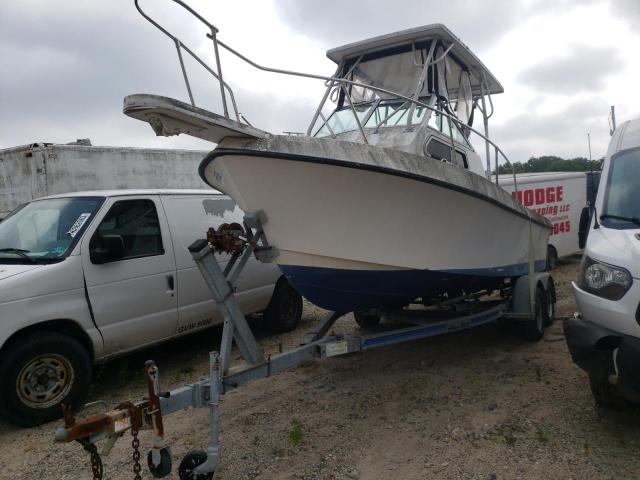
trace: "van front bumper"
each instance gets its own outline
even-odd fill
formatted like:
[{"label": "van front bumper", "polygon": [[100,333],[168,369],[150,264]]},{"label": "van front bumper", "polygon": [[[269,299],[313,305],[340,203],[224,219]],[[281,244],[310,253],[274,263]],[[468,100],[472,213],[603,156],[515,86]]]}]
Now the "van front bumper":
[{"label": "van front bumper", "polygon": [[564,326],[564,331],[567,344],[573,360],[578,366],[584,370],[596,381],[600,383],[614,383],[620,395],[631,402],[640,403],[640,338],[619,333],[580,317],[565,319]]}]

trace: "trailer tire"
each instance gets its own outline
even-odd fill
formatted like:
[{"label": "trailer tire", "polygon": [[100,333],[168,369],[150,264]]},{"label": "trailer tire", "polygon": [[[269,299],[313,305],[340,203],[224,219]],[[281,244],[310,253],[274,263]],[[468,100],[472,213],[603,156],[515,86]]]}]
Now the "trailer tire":
[{"label": "trailer tire", "polygon": [[619,394],[614,386],[608,383],[597,380],[594,376],[589,375],[589,382],[592,395],[597,406],[601,407],[610,408],[617,410],[623,409],[629,405],[627,401],[622,397]]},{"label": "trailer tire", "polygon": [[548,281],[546,292],[546,327],[551,326],[555,320],[556,310],[556,297],[555,286],[552,278],[550,277]]},{"label": "trailer tire", "polygon": [[275,333],[283,333],[296,329],[300,323],[303,309],[303,304],[302,297],[283,276],[277,283],[273,294],[269,304],[263,315],[269,329]]},{"label": "trailer tire", "polygon": [[544,335],[544,330],[547,324],[547,304],[548,298],[544,289],[539,284],[536,289],[536,298],[535,313],[533,318],[523,321],[519,325],[520,335],[524,340],[536,342],[542,339]]},{"label": "trailer tire", "polygon": [[360,327],[365,329],[367,328],[371,328],[376,326],[380,323],[381,319],[378,315],[374,315],[369,313],[367,313],[360,311],[354,311],[353,314],[356,322]]},{"label": "trailer tire", "polygon": [[187,453],[181,462],[179,466],[178,472],[180,480],[211,480],[216,472],[210,472],[202,474],[194,474],[193,470],[198,466],[206,462],[207,458],[207,452],[199,450],[195,450]]},{"label": "trailer tire", "polygon": [[554,270],[557,266],[558,260],[558,255],[556,249],[552,245],[548,245],[547,250],[547,256],[546,260],[547,270],[550,271]]},{"label": "trailer tire", "polygon": [[0,361],[0,390],[5,395],[0,407],[0,414],[9,421],[20,426],[31,427],[60,418],[62,414],[61,403],[65,404],[76,410],[83,405],[88,394],[91,382],[92,364],[90,355],[80,342],[70,336],[54,332],[47,331],[21,338],[8,346]]}]

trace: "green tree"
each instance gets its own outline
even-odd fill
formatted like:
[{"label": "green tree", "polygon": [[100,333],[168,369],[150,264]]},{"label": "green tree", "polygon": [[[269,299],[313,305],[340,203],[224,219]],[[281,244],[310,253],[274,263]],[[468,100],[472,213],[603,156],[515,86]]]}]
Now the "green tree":
[{"label": "green tree", "polygon": [[[591,161],[583,157],[578,157],[569,159],[565,159],[555,156],[542,156],[540,157],[531,157],[526,163],[518,162],[512,163],[516,173],[541,172],[581,171],[601,170],[603,158]],[[510,174],[513,170],[507,165],[500,165],[498,168],[498,174]]]}]

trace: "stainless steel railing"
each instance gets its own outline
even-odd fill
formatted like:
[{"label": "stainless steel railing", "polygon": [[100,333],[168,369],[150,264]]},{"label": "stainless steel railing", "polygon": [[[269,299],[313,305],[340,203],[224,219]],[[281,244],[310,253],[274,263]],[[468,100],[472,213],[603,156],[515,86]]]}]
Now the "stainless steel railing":
[{"label": "stainless steel railing", "polygon": [[[212,40],[216,65],[216,71],[212,68],[182,42],[143,11],[139,4],[139,0],[134,0],[136,8],[143,17],[173,41],[177,51],[185,83],[191,103],[195,107],[194,100],[184,63],[181,50],[185,51],[193,58],[219,82],[222,102],[225,117],[230,118],[227,105],[226,92],[230,97],[234,115],[239,123],[243,120],[248,123],[238,111],[233,91],[223,79],[219,50],[221,47],[258,70],[273,73],[322,80],[327,88],[324,98],[315,114],[306,135],[311,135],[312,129],[321,113],[322,106],[326,101],[330,90],[334,87],[339,87],[345,93],[345,97],[354,116],[363,141],[368,144],[366,132],[358,116],[348,89],[348,85],[359,87],[409,102],[413,107],[418,106],[446,117],[463,131],[472,132],[482,139],[486,145],[487,164],[490,160],[490,147],[493,147],[494,153],[495,183],[498,184],[499,159],[502,158],[512,169],[515,191],[518,192],[515,169],[503,151],[491,140],[485,135],[460,121],[457,117],[435,107],[405,95],[382,88],[336,76],[340,72],[342,65],[339,65],[334,76],[327,76],[274,68],[260,65],[234,49],[217,38],[219,30],[194,10],[182,0],[170,0],[183,8],[206,26],[210,32],[206,36]],[[493,105],[488,94],[491,108],[491,114],[487,116],[483,90],[482,95],[482,110],[485,123],[485,130],[488,131],[487,120],[493,113]],[[452,149],[452,159],[455,155],[453,131],[449,122],[449,133]],[[440,57],[444,57],[448,51],[447,49]]]}]

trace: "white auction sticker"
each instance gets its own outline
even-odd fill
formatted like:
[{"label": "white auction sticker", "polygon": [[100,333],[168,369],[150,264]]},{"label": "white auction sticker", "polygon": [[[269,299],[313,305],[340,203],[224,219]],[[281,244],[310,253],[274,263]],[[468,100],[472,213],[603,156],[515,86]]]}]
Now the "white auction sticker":
[{"label": "white auction sticker", "polygon": [[77,219],[71,227],[67,233],[71,238],[74,238],[78,232],[83,226],[91,215],[91,213],[82,213]]}]

